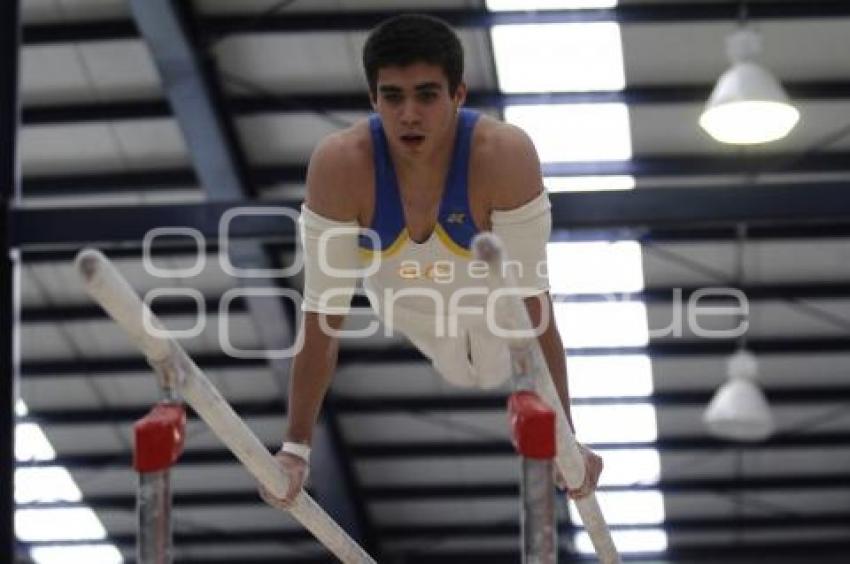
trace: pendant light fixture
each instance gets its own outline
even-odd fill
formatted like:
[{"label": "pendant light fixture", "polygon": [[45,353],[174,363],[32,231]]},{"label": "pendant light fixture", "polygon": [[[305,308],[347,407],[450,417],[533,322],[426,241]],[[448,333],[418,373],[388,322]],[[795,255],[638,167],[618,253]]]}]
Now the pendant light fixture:
[{"label": "pendant light fixture", "polygon": [[[763,392],[757,384],[758,364],[756,356],[747,349],[745,334],[740,337],[738,350],[727,360],[727,380],[716,392],[703,415],[703,421],[712,435],[722,439],[738,441],[762,441],[769,437],[775,429],[771,410]],[[747,226],[739,225],[738,232],[738,283],[743,286],[744,274],[743,257]],[[746,320],[742,315],[740,322]]]},{"label": "pendant light fixture", "polygon": [[795,126],[799,120],[799,111],[794,107],[779,81],[769,71],[754,60],[761,51],[761,36],[746,24],[746,7],[742,5],[742,26],[727,38],[727,52],[732,65],[719,79],[699,120],[700,126],[719,142],[730,144],[749,145],[766,143],[784,138]]}]

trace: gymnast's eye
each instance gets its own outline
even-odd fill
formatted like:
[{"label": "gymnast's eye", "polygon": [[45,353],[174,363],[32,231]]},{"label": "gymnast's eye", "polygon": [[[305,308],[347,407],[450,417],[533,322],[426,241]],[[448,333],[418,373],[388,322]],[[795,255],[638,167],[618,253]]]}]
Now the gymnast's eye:
[{"label": "gymnast's eye", "polygon": [[426,103],[433,102],[437,97],[437,93],[434,91],[427,91],[418,93],[417,97],[419,101]]}]

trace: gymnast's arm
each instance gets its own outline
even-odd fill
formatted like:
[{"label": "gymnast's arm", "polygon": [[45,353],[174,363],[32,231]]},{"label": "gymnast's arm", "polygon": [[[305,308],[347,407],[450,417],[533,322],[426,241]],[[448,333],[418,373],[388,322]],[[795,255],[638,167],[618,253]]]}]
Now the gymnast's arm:
[{"label": "gymnast's arm", "polygon": [[[563,343],[556,324],[545,271],[541,274],[534,263],[546,263],[545,244],[551,233],[551,215],[547,198],[543,194],[543,184],[539,159],[531,139],[520,129],[511,125],[503,124],[495,128],[489,139],[487,157],[482,166],[490,177],[489,189],[492,230],[502,238],[509,258],[514,255],[523,259],[525,273],[520,280],[520,285],[537,290],[529,291],[525,303],[533,326],[539,327],[542,319],[546,323],[538,340],[552,379],[570,425],[575,432],[571,411],[566,362]],[[581,446],[586,468],[585,482],[580,488],[569,493],[574,498],[584,497],[595,488],[602,469],[602,459],[590,450]]]},{"label": "gymnast's arm", "polygon": [[[284,441],[309,446],[323,401],[331,382],[338,358],[338,339],[333,332],[342,327],[350,301],[350,295],[341,295],[328,303],[322,302],[322,291],[329,289],[352,289],[357,279],[334,279],[323,274],[315,257],[306,256],[320,248],[315,240],[327,229],[337,226],[356,227],[359,213],[355,191],[352,186],[351,164],[354,157],[343,132],[327,137],[314,151],[307,172],[307,191],[301,218],[301,240],[305,254],[305,271],[304,316],[300,329],[302,343],[293,360],[289,382],[287,428]],[[297,496],[304,484],[309,466],[307,461],[291,453],[281,452],[276,457],[289,476],[289,490],[284,499],[274,501],[287,505]],[[328,255],[331,248],[340,245],[356,245],[356,236],[352,235],[354,243],[349,236],[334,237],[327,240]],[[349,264],[338,265],[328,258],[332,267],[349,268]]]},{"label": "gymnast's arm", "polygon": [[487,137],[480,163],[489,180],[487,187],[492,230],[503,239],[509,259],[521,259],[524,268],[518,279],[518,285],[536,289],[527,291],[525,301],[533,327],[538,327],[544,314],[548,322],[538,340],[568,420],[574,429],[570,406],[564,348],[554,320],[547,279],[539,274],[534,263],[546,260],[544,247],[552,229],[548,202],[537,202],[543,190],[540,162],[532,141],[521,129],[509,124],[498,124]]}]

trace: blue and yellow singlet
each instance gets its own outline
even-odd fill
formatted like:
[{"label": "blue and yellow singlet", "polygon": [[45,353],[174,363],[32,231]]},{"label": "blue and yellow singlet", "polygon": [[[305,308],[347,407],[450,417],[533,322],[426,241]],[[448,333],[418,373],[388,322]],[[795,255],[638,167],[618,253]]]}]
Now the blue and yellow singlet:
[{"label": "blue and yellow singlet", "polygon": [[[470,257],[470,244],[477,231],[473,221],[468,199],[468,171],[472,135],[479,116],[478,112],[460,109],[453,151],[440,205],[436,225],[432,237],[436,236],[445,247],[454,254],[463,257]],[[405,223],[398,181],[390,154],[387,140],[379,116],[373,114],[369,121],[373,149],[375,177],[375,204],[371,228],[377,235],[380,241],[380,248],[375,249],[373,239],[360,237],[360,251],[367,253],[380,252],[383,258],[388,258],[402,250],[408,244],[418,245],[410,239]]]}]

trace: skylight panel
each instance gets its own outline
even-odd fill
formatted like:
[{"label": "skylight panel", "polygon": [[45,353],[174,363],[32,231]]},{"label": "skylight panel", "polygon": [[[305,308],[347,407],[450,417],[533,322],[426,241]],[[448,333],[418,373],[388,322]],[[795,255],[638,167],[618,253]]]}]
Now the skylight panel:
[{"label": "skylight panel", "polygon": [[590,23],[558,23],[507,25],[495,25],[491,31],[494,54],[500,88],[504,93],[565,91],[607,91],[622,90],[625,86],[621,40],[619,25],[614,22],[594,22]]},{"label": "skylight panel", "polygon": [[487,0],[486,5],[488,10],[493,11],[549,10],[564,9],[574,9],[611,8],[617,6],[617,0]]},{"label": "skylight panel", "polygon": [[[648,529],[644,530],[618,530],[612,531],[612,539],[619,552],[624,553],[661,552],[667,550],[667,533],[661,529]],[[576,533],[574,538],[576,547],[579,552],[585,554],[596,554],[589,537],[585,531]]]},{"label": "skylight panel", "polygon": [[629,160],[632,156],[632,151],[628,109],[623,103],[601,103],[597,104],[568,104],[514,105],[505,107],[505,120],[522,128],[532,138],[542,163],[592,161],[612,161]]},{"label": "skylight panel", "polygon": [[98,540],[106,538],[106,531],[92,509],[85,507],[72,507],[68,508],[23,509],[15,511],[15,528],[17,537],[24,541],[73,540]]},{"label": "skylight panel", "polygon": [[641,246],[635,241],[592,241],[588,242],[556,242],[547,244],[547,253],[550,287],[552,294],[603,294],[617,292],[638,292],[644,289]]},{"label": "skylight panel", "polygon": [[[22,541],[58,541],[101,540],[106,538],[106,531],[93,510],[89,507],[43,508],[34,507],[15,511],[15,535]],[[19,468],[15,470],[15,500],[18,504],[55,501],[82,502],[82,493],[67,469],[59,465],[29,468]],[[67,546],[53,545],[32,547],[29,552],[31,560],[39,564],[64,564],[82,562],[102,564],[122,564],[123,557],[116,547],[108,543],[86,545],[76,544]],[[56,453],[40,426],[34,423],[17,423],[15,427],[15,455],[17,461],[47,461],[55,459]],[[17,417],[25,417],[28,413],[27,404],[18,398],[15,407]]]},{"label": "skylight panel", "polygon": [[639,403],[637,404],[591,405],[574,405],[571,410],[577,431],[577,439],[583,443],[614,443],[651,442],[657,440],[657,429],[655,409],[651,403]]},{"label": "skylight panel", "polygon": [[18,423],[15,428],[15,452],[16,460],[21,461],[41,461],[54,459],[56,455],[54,450],[41,428],[37,424],[31,423]]},{"label": "skylight panel", "polygon": [[93,544],[91,545],[49,546],[35,547],[31,549],[30,556],[37,564],[64,564],[75,563],[120,564],[124,561],[122,555],[114,545],[106,544]]},{"label": "skylight panel", "polygon": [[643,397],[652,394],[653,390],[651,363],[647,355],[623,355],[577,356],[567,355],[567,369],[571,398],[614,397]]},{"label": "skylight panel", "polygon": [[630,190],[635,188],[636,184],[634,177],[621,175],[607,175],[603,176],[576,176],[548,177],[544,178],[544,184],[550,193],[571,192],[606,191],[625,190]]},{"label": "skylight panel", "polygon": [[66,468],[59,466],[50,467],[20,468],[15,470],[15,499],[17,503],[64,501],[76,502],[82,500],[82,494]]},{"label": "skylight panel", "polygon": [[649,341],[646,308],[642,302],[630,301],[625,302],[569,303],[558,302],[554,304],[555,320],[565,346],[569,348],[610,347],[642,347],[647,345]]},{"label": "skylight panel", "polygon": [[[665,516],[662,493],[655,491],[624,491],[613,492],[597,491],[596,497],[608,524],[638,525],[643,524],[656,524],[663,523]],[[571,521],[575,524],[580,525],[582,521],[574,505],[569,503]]]}]

